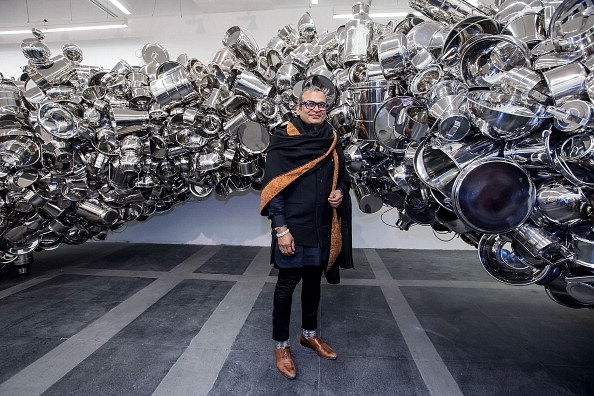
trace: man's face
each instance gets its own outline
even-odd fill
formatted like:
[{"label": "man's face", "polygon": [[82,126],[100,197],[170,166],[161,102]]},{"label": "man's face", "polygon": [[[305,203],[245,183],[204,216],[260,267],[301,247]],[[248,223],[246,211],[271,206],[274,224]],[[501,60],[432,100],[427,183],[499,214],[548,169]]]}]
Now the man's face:
[{"label": "man's face", "polygon": [[[325,121],[326,117],[326,107],[322,110],[318,105],[314,105],[312,109],[308,109],[304,104],[298,104],[296,110],[299,117],[306,123],[314,125],[321,125]],[[307,91],[303,93],[302,102],[326,103],[326,97],[324,93],[320,91]]]}]

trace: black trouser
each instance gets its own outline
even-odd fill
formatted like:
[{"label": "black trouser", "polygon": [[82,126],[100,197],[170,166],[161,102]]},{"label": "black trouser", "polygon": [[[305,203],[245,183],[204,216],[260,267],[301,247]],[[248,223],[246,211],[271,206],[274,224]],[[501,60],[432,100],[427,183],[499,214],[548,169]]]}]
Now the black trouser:
[{"label": "black trouser", "polygon": [[289,332],[292,298],[294,290],[300,280],[303,280],[301,296],[302,320],[302,328],[306,330],[317,330],[317,316],[320,299],[320,290],[321,278],[323,271],[323,265],[318,266],[307,266],[300,268],[290,268],[286,269],[280,268],[274,294],[273,309],[273,340],[278,341],[285,341],[289,339]]}]

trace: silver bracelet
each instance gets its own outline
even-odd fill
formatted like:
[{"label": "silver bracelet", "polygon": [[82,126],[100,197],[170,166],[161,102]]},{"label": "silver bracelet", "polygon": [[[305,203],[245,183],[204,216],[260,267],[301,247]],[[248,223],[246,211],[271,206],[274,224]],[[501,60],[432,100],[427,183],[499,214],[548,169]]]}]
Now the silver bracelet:
[{"label": "silver bracelet", "polygon": [[280,233],[278,233],[276,234],[277,238],[279,238],[289,233],[291,231],[287,228],[286,230]]},{"label": "silver bracelet", "polygon": [[281,228],[283,227],[287,227],[287,225],[285,224],[283,225],[278,227],[274,227],[273,230],[276,231]]}]

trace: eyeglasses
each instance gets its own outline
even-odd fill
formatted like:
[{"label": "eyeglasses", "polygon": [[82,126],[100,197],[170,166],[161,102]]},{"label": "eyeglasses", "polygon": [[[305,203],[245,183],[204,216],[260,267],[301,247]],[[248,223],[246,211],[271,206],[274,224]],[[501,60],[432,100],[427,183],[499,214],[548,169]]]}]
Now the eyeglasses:
[{"label": "eyeglasses", "polygon": [[322,111],[326,110],[328,108],[328,104],[324,102],[320,102],[308,101],[310,100],[299,103],[303,106],[308,110],[312,110],[317,106],[318,109]]}]

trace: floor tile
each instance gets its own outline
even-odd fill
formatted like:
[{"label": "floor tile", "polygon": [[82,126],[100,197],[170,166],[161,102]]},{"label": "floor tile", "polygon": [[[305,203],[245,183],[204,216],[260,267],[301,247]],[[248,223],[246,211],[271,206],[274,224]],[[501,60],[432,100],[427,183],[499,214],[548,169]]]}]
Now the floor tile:
[{"label": "floor tile", "polygon": [[340,274],[341,278],[346,279],[374,279],[375,277],[371,268],[368,261],[363,249],[353,249],[353,262],[354,268],[350,269],[340,269]]},{"label": "floor tile", "polygon": [[211,396],[236,395],[248,395],[252,396],[269,395],[318,395],[318,389],[320,365],[319,358],[311,358],[303,355],[298,351],[294,351],[293,356],[298,376],[293,380],[287,380],[276,368],[273,351],[261,352],[241,351],[231,351],[231,352],[209,394]]},{"label": "floor tile", "polygon": [[448,362],[448,367],[464,395],[484,395],[488,396],[515,395],[541,395],[545,396],[568,395],[586,395],[587,393],[574,393],[566,387],[563,383],[559,383],[558,378],[549,374],[542,365],[535,364],[520,364],[520,362],[508,361],[503,362],[499,361],[467,361],[463,362]]},{"label": "floor tile", "polygon": [[239,275],[243,274],[250,263],[261,249],[260,247],[240,246],[228,246],[223,249],[214,255],[204,264],[195,271],[197,273],[224,274],[235,275]]},{"label": "floor tile", "polygon": [[154,304],[120,332],[112,339],[116,342],[135,344],[156,344],[182,346],[187,346],[191,340],[200,330],[203,325],[232,286],[233,282],[199,280],[185,280]]},{"label": "floor tile", "polygon": [[[557,365],[555,361],[551,361],[550,364],[545,364],[545,368],[549,374],[549,378],[552,378],[556,386],[552,389],[559,389],[558,394],[585,395],[594,395],[594,378],[591,366],[569,366]],[[540,391],[547,391],[543,385],[536,388]],[[550,395],[554,396],[553,391]]]},{"label": "floor tile", "polygon": [[201,246],[191,245],[148,244],[128,244],[125,248],[119,249],[113,253],[108,251],[102,256],[95,261],[83,266],[86,268],[99,268],[123,270],[154,271],[168,271],[202,248]]},{"label": "floor tile", "polygon": [[14,375],[63,342],[63,339],[57,338],[45,338],[14,335],[3,334],[0,338],[0,356],[3,356],[0,360],[0,384]]},{"label": "floor tile", "polygon": [[164,345],[148,345],[111,342],[103,346],[53,385],[43,394],[44,396],[87,395],[119,396],[124,395],[150,395],[183,351],[183,347]]},{"label": "floor tile", "polygon": [[491,290],[487,291],[480,289],[476,289],[437,287],[401,287],[400,289],[409,304],[416,315],[459,315],[463,314],[474,315],[483,315],[481,308],[476,304],[476,295],[479,294],[479,297],[488,296]]},{"label": "floor tile", "polygon": [[385,264],[394,279],[407,280],[455,280],[494,281],[483,268],[480,263],[476,252],[467,250],[446,251],[440,250],[411,250],[389,249],[376,249],[377,253]]},{"label": "floor tile", "polygon": [[429,394],[413,362],[405,359],[352,357],[343,359],[339,357],[336,361],[326,361],[322,359],[322,373],[320,381],[320,395],[347,395],[351,396],[360,395],[388,396],[401,395],[425,395]]},{"label": "floor tile", "polygon": [[102,316],[119,303],[113,302],[98,301],[92,303],[74,300],[64,300],[53,303],[38,312],[32,313],[3,330],[6,335],[23,335],[47,338],[69,338],[94,321]]},{"label": "floor tile", "polygon": [[325,310],[352,311],[385,312],[384,313],[390,312],[384,296],[380,288],[375,286],[330,285],[322,284],[322,292],[321,303]]},{"label": "floor tile", "polygon": [[447,315],[431,316],[418,316],[419,321],[439,354],[444,361],[467,361],[478,362],[482,361],[495,362],[515,362],[522,365],[534,365],[539,363],[535,356],[527,349],[525,343],[514,333],[510,334],[503,332],[491,318],[472,315]]},{"label": "floor tile", "polygon": [[495,323],[503,334],[509,334],[519,339],[525,349],[543,365],[571,366],[589,368],[594,372],[594,316],[587,320],[571,322],[569,326],[566,321],[552,317],[542,317],[536,322],[522,318],[497,318]]},{"label": "floor tile", "polygon": [[86,276],[76,275],[62,275],[41,283],[1,300],[0,306],[5,306],[7,321],[11,321],[11,325],[4,328],[5,333],[13,335],[28,335],[42,337],[70,337],[120,303],[154,280],[143,278]]},{"label": "floor tile", "polygon": [[321,317],[320,336],[335,349],[340,356],[359,357],[390,357],[410,359],[410,354],[392,315],[388,313],[361,311],[332,311],[322,310]]}]

